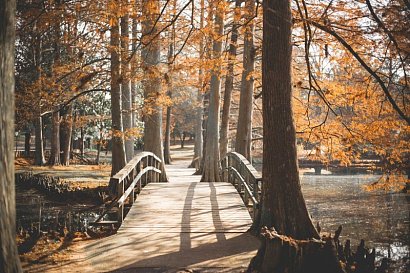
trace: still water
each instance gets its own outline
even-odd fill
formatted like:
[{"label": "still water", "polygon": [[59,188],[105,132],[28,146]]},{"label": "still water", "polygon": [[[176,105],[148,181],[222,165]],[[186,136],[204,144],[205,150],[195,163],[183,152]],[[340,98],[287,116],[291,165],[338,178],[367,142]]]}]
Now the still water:
[{"label": "still water", "polygon": [[391,193],[382,191],[368,192],[363,189],[364,185],[377,181],[380,176],[372,175],[316,175],[304,172],[301,177],[301,186],[311,216],[315,224],[319,221],[323,232],[334,232],[339,225],[343,226],[341,241],[350,238],[354,247],[363,238],[366,242],[367,247],[376,248],[379,260],[381,256],[392,258],[394,262],[392,272],[408,272],[410,244],[409,236],[410,232],[410,195],[403,193]]},{"label": "still water", "polygon": [[96,205],[91,202],[77,203],[68,203],[63,200],[52,200],[39,190],[32,188],[23,187],[17,184],[16,187],[16,215],[17,221],[16,226],[19,231],[27,231],[31,233],[47,232],[52,231],[60,231],[64,229],[74,232],[77,231],[85,231],[90,221],[94,221],[98,217],[102,210],[100,206]]}]

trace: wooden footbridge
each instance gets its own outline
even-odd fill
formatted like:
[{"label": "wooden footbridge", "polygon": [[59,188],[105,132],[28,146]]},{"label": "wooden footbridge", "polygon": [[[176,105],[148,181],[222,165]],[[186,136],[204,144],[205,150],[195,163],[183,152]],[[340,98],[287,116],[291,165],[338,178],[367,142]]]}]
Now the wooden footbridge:
[{"label": "wooden footbridge", "polygon": [[[200,182],[200,176],[194,175],[195,169],[186,167],[191,163],[185,159],[166,166],[169,183],[158,182],[161,161],[152,153],[144,153],[135,157],[123,170],[113,177],[117,184],[118,196],[116,200],[117,220],[121,225],[115,235],[82,245],[74,255],[73,264],[57,268],[62,272],[78,270],[84,272],[243,272],[256,252],[259,244],[258,240],[247,232],[252,223],[251,211],[258,212],[258,193],[260,178],[249,162],[238,154],[232,153],[221,163],[224,167],[223,177],[229,182]],[[132,205],[126,214],[127,205]]]}]

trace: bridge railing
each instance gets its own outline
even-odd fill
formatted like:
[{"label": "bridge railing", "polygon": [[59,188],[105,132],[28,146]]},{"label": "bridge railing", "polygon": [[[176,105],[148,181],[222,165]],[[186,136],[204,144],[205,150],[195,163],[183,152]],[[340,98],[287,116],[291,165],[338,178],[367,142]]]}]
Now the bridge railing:
[{"label": "bridge railing", "polygon": [[130,204],[134,203],[136,196],[135,192],[139,193],[142,187],[151,182],[159,182],[160,169],[161,159],[151,152],[142,152],[129,161],[118,173],[111,177],[109,184],[116,185],[116,190],[118,210],[118,222],[122,222],[124,218],[124,206],[128,199]]},{"label": "bridge railing", "polygon": [[260,201],[260,192],[262,180],[262,176],[243,155],[235,152],[230,152],[223,158],[221,162],[222,168],[222,175],[224,180],[232,184],[237,190],[240,194],[246,206],[249,206],[250,201],[252,204],[252,218],[255,220],[258,214]]},{"label": "bridge railing", "polygon": [[[104,225],[121,224],[124,219],[124,208],[126,204],[132,205],[135,201],[137,195],[145,185],[151,182],[159,182],[160,178],[162,160],[151,152],[142,152],[137,155],[131,160],[116,174],[110,178],[110,185],[115,188],[112,190],[115,192],[116,196],[111,203],[95,222],[91,223],[93,225]],[[117,221],[101,221],[107,213],[114,208],[117,208]]]}]

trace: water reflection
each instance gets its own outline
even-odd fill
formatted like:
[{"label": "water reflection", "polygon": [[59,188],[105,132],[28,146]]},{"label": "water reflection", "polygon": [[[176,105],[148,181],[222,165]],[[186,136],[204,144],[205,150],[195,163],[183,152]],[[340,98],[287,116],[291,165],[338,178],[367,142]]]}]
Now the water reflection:
[{"label": "water reflection", "polygon": [[56,200],[52,200],[36,189],[32,188],[27,188],[16,185],[16,208],[17,228],[19,232],[23,231],[31,233],[39,233],[39,231],[47,232],[50,231],[61,231],[65,230],[68,232],[85,231],[89,223],[90,222],[95,220],[101,212],[102,209],[94,204],[85,202],[83,203],[67,204],[67,202]]},{"label": "water reflection", "polygon": [[343,225],[342,240],[350,238],[355,245],[362,239],[365,239],[367,247],[376,248],[378,258],[379,256],[389,257],[395,261],[406,262],[409,258],[410,245],[409,238],[409,225],[410,221],[409,212],[410,207],[408,194],[402,193],[374,192],[366,192],[362,186],[371,183],[377,180],[380,176],[372,175],[317,175],[305,173],[301,177],[302,190],[304,194],[308,208],[314,222],[319,221],[324,232],[334,232],[339,225]]}]

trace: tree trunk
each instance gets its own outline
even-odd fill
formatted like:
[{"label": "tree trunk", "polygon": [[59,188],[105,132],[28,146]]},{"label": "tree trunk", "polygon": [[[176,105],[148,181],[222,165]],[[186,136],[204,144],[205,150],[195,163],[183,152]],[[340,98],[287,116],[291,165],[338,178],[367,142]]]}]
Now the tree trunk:
[{"label": "tree trunk", "polygon": [[[156,104],[156,98],[161,92],[161,82],[159,70],[160,58],[160,45],[159,36],[157,36],[157,27],[154,26],[159,14],[159,0],[142,1],[142,12],[145,19],[142,23],[142,31],[143,39],[142,43],[146,45],[141,50],[142,66],[144,73],[144,97],[146,101],[153,102],[152,105],[147,106],[153,108],[153,113],[148,116],[144,115],[144,150],[155,153],[164,163],[162,141],[162,109],[161,105]],[[165,164],[160,164],[162,165],[160,180],[166,182],[167,178],[165,170]]]},{"label": "tree trunk", "polygon": [[252,128],[253,93],[254,87],[254,80],[253,75],[254,69],[255,51],[253,41],[254,24],[252,18],[255,12],[255,0],[246,0],[246,21],[250,21],[245,27],[243,61],[243,66],[240,97],[239,112],[235,145],[235,151],[243,155],[251,162],[251,150]]},{"label": "tree trunk", "polygon": [[278,273],[305,273],[309,272],[320,273],[345,273],[340,264],[337,253],[335,241],[329,237],[323,241],[319,240],[296,240],[290,237],[279,235],[272,227],[271,231],[265,228],[262,231],[262,245],[258,251],[258,255],[252,259],[247,272]]},{"label": "tree trunk", "polygon": [[260,226],[274,227],[279,234],[289,236],[296,239],[320,238],[310,218],[300,186],[296,149],[296,139],[295,128],[292,115],[292,102],[291,63],[292,52],[291,35],[291,25],[292,19],[290,5],[290,0],[266,0],[264,4],[263,15],[263,57],[262,61],[263,111],[264,128],[263,133],[263,165],[262,202]]},{"label": "tree trunk", "polygon": [[45,165],[44,146],[43,137],[42,122],[42,118],[39,114],[39,116],[35,118],[34,124],[35,130],[35,160],[34,164],[40,166],[41,166]]},{"label": "tree trunk", "polygon": [[[164,160],[165,164],[171,164],[172,158],[171,160],[170,149],[170,140],[171,122],[171,115],[172,107],[170,106],[168,106],[166,112],[166,121],[165,130],[164,149]],[[170,91],[169,94],[170,96]]]},{"label": "tree trunk", "polygon": [[184,131],[180,136],[180,147],[183,148],[184,148],[185,141],[186,135],[186,134]]},{"label": "tree trunk", "polygon": [[100,156],[101,152],[102,144],[103,139],[102,128],[100,128],[100,135],[97,143],[97,147],[96,164],[99,165],[100,163]]},{"label": "tree trunk", "polygon": [[132,129],[133,126],[132,121],[132,101],[130,75],[130,66],[128,62],[129,34],[129,15],[127,14],[121,18],[121,77],[122,81],[121,85],[122,105],[122,109],[123,127],[125,142],[125,148],[126,158],[127,162],[133,158],[134,154],[134,139]]},{"label": "tree trunk", "polygon": [[[203,171],[201,181],[212,182],[217,182],[221,181],[219,173],[220,169],[219,154],[219,123],[220,101],[220,86],[221,82],[220,78],[221,72],[221,66],[218,61],[211,71],[210,93],[209,102],[209,107],[206,132],[206,146],[204,156],[204,160]],[[218,38],[223,35],[224,23],[225,3],[222,1],[215,6],[215,32]],[[222,43],[221,39],[214,39],[213,44],[213,60],[219,60],[221,58],[222,48]]]},{"label": "tree trunk", "polygon": [[[50,156],[48,160],[49,165],[61,165],[60,154],[60,113],[58,110],[60,105],[56,104],[53,110],[52,117],[52,128],[51,145]],[[52,74],[54,65],[58,67],[60,64],[60,30],[61,32],[60,24],[61,16],[57,16],[54,22],[54,42],[53,46],[54,48],[53,55],[54,53],[53,63],[50,68],[50,74]],[[60,10],[60,4],[61,0],[55,0],[56,10]]]},{"label": "tree trunk", "polygon": [[0,201],[0,272],[11,273],[22,272],[16,245],[16,227],[15,200],[14,151],[14,89],[15,85],[14,78],[14,55],[15,33],[15,1],[9,0],[4,1],[2,0],[0,4],[0,106]]},{"label": "tree trunk", "polygon": [[[199,172],[195,174],[203,174],[206,155],[207,149],[207,129],[209,113],[210,93],[210,86],[206,84],[203,80],[203,119],[202,128],[203,136],[202,155]],[[207,35],[205,42],[205,46],[206,50],[204,55],[202,58],[207,60],[209,64],[212,58],[213,50],[210,50],[214,43],[214,35]],[[215,2],[213,1],[209,1],[208,8],[208,12],[206,20],[207,22],[207,28],[211,29],[214,24]],[[212,70],[209,73],[209,69],[202,71],[205,73],[203,77],[207,79],[208,75],[211,74]]]},{"label": "tree trunk", "polygon": [[[131,85],[132,107],[132,127],[135,128],[137,127],[138,116],[137,107],[137,100],[138,94],[137,83],[135,79],[135,74],[138,68],[139,68],[137,62],[133,60],[131,62]],[[134,53],[137,49],[138,43],[137,36],[138,38],[138,23],[137,19],[134,18],[132,21],[132,30],[131,34],[132,46],[132,50]],[[135,5],[134,8],[138,11],[139,11],[139,7],[137,4],[138,1],[135,1]]]},{"label": "tree trunk", "polygon": [[84,157],[85,145],[85,138],[84,140],[85,136],[84,127],[80,127],[80,156],[83,157]]},{"label": "tree trunk", "polygon": [[[173,77],[173,67],[172,63],[174,55],[174,48],[175,30],[175,26],[173,23],[172,29],[169,33],[169,40],[168,63],[167,86],[168,90],[167,94],[170,99],[172,99]],[[166,110],[166,123],[165,128],[164,151],[164,160],[165,164],[170,164],[172,160],[170,153],[170,144],[171,118],[172,106],[168,106]],[[175,11],[176,1],[174,0],[173,3],[174,15]]]},{"label": "tree trunk", "polygon": [[[69,153],[70,155],[70,159],[73,159],[74,157],[74,145],[76,133],[76,126],[77,116],[76,112],[73,112],[72,125],[72,129],[70,145],[70,149]],[[73,107],[74,109],[74,106]]]},{"label": "tree trunk", "polygon": [[[34,122],[35,132],[35,155],[34,164],[42,167],[46,163],[45,159],[44,150],[45,147],[43,139],[43,122],[41,114],[41,73],[42,69],[41,68],[42,56],[41,54],[42,50],[42,46],[41,35],[37,34],[35,37],[35,42],[33,52],[34,50],[34,60],[36,72],[36,80],[38,80],[40,85],[36,90],[36,94],[38,95],[38,100],[35,101],[35,118]],[[36,27],[37,22],[34,26]]]},{"label": "tree trunk", "polygon": [[67,113],[63,116],[60,127],[60,144],[62,153],[61,156],[61,164],[65,166],[69,166],[70,160],[70,151],[71,143],[73,128],[73,116],[72,118],[73,110],[73,106],[69,104],[67,111]]},{"label": "tree trunk", "polygon": [[[111,30],[110,44],[111,46],[111,96],[112,130],[112,166],[111,175],[114,175],[123,168],[126,164],[126,159],[124,143],[123,129],[122,118],[121,103],[120,76],[119,44],[120,37],[119,34],[119,24],[118,19],[115,14],[109,18],[113,23]],[[109,185],[110,189],[113,190],[113,185]]]},{"label": "tree trunk", "polygon": [[52,128],[51,145],[50,156],[48,160],[48,165],[52,165],[52,166],[61,164],[60,157],[60,115],[59,111],[54,111],[52,114]]},{"label": "tree trunk", "polygon": [[233,23],[228,56],[228,65],[226,77],[225,82],[225,86],[223,106],[222,113],[221,121],[220,152],[220,157],[221,159],[225,157],[228,150],[229,126],[229,122],[231,102],[231,98],[233,89],[234,77],[234,66],[236,58],[237,52],[237,48],[238,32],[240,16],[241,16],[240,7],[242,0],[235,0],[235,10],[234,19]]},{"label": "tree trunk", "polygon": [[[199,45],[200,49],[199,55],[200,59],[200,64],[198,76],[197,105],[195,123],[195,134],[194,153],[194,157],[191,163],[190,167],[198,166],[199,173],[202,173],[202,168],[201,164],[202,160],[203,138],[203,95],[204,91],[203,68],[202,60],[204,55],[204,38],[200,36],[200,41]],[[202,30],[204,26],[204,0],[201,0],[200,9],[200,29]]]},{"label": "tree trunk", "polygon": [[30,154],[31,148],[31,131],[29,127],[29,126],[26,127],[25,136],[24,153],[27,158]]},{"label": "tree trunk", "polygon": [[[296,136],[292,113],[292,102],[291,64],[292,50],[291,35],[292,29],[291,0],[265,0],[263,10],[262,76],[263,100],[263,120],[264,124],[263,137],[263,161],[262,176],[263,176],[260,219],[256,219],[257,230],[262,227],[262,244],[257,254],[252,260],[248,270],[254,272],[278,273],[285,272],[291,273],[314,272],[343,272],[338,261],[334,261],[336,256],[334,249],[323,251],[320,245],[308,240],[312,238],[320,239],[319,235],[310,219],[300,185],[296,149]],[[333,266],[326,269],[308,266],[323,262]]]}]

